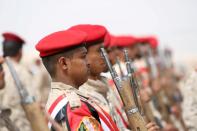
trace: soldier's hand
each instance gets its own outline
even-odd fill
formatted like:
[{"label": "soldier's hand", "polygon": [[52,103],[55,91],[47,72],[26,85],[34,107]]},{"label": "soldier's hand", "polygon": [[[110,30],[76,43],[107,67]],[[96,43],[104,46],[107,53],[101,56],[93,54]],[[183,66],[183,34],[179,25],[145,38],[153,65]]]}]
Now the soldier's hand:
[{"label": "soldier's hand", "polygon": [[155,125],[157,124],[153,122],[151,122],[147,124],[146,127],[148,130],[149,131],[159,131],[160,130],[159,126]]}]

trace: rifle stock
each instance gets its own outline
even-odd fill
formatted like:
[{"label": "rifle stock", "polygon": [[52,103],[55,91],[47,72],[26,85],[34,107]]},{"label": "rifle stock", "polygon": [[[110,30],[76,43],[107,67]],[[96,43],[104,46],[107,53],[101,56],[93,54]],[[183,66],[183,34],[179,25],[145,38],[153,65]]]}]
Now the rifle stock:
[{"label": "rifle stock", "polygon": [[139,111],[139,110],[136,105],[135,102],[134,98],[133,97],[132,90],[130,86],[130,80],[128,79],[126,79],[122,81],[122,86],[124,87],[120,89],[119,92],[123,99],[122,100],[124,104],[126,113],[128,117],[128,119],[132,129],[135,131],[145,131],[147,130],[145,126],[145,122]]}]

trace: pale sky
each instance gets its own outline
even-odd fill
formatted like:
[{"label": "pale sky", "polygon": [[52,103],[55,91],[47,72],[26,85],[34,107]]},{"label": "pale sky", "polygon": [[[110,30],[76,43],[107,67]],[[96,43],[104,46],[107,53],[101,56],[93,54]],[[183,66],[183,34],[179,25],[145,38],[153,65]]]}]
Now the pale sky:
[{"label": "pale sky", "polygon": [[173,48],[175,54],[175,58],[178,59],[197,57],[197,1],[195,0],[0,0],[0,33],[6,31],[10,31],[18,33],[21,36],[27,41],[25,52],[31,53],[35,53],[34,45],[44,36],[55,31],[62,30],[76,24],[86,23],[95,24],[101,24],[107,27],[111,33],[116,34],[146,35],[155,35],[159,38],[161,46],[167,45]]}]

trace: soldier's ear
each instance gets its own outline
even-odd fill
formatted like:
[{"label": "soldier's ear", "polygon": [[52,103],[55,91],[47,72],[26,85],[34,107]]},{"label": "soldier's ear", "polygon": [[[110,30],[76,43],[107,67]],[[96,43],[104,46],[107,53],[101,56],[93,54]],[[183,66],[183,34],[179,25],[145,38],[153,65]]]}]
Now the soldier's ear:
[{"label": "soldier's ear", "polygon": [[67,70],[68,69],[68,65],[71,65],[68,63],[70,63],[69,59],[65,57],[60,57],[58,60],[59,67],[64,70]]}]

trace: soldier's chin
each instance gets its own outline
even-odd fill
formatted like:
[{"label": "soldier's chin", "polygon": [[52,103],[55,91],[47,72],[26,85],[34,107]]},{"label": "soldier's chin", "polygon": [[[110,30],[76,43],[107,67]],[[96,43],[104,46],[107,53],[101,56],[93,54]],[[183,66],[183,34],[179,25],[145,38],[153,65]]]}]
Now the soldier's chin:
[{"label": "soldier's chin", "polygon": [[87,82],[88,78],[87,76],[86,78],[85,78],[79,82],[81,84],[78,85],[79,87],[83,85],[83,84]]},{"label": "soldier's chin", "polygon": [[103,73],[107,73],[108,71],[107,67],[103,72]]},{"label": "soldier's chin", "polygon": [[108,68],[106,64],[105,64],[103,68],[102,72],[108,72]]},{"label": "soldier's chin", "polygon": [[142,58],[142,55],[140,54],[136,54],[135,58],[136,56],[136,59],[138,59]]}]

